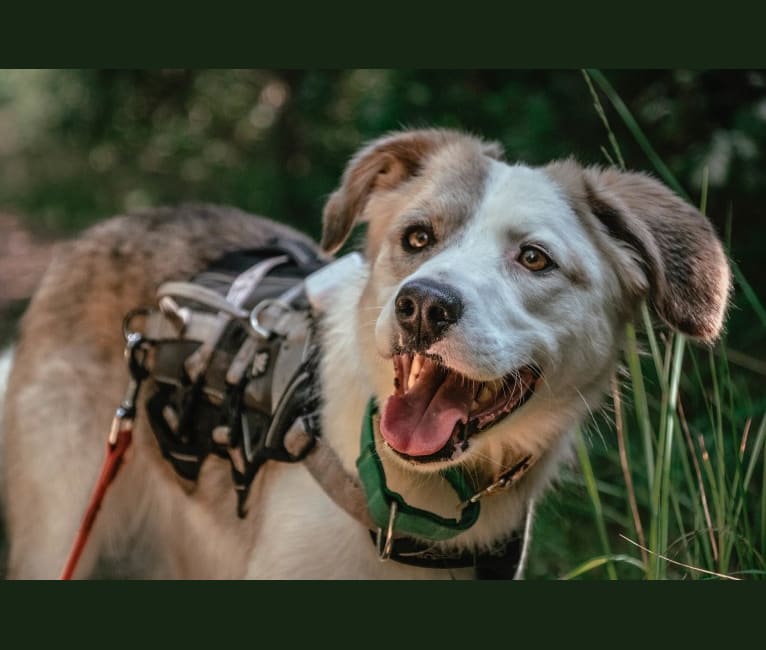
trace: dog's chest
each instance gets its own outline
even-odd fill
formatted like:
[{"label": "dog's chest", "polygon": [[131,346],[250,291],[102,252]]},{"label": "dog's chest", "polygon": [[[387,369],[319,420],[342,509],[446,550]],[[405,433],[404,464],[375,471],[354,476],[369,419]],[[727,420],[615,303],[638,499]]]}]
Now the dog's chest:
[{"label": "dog's chest", "polygon": [[473,569],[435,570],[408,566],[391,561],[380,561],[368,531],[335,504],[318,486],[307,470],[299,465],[271,464],[265,468],[255,498],[257,509],[254,513],[256,529],[254,544],[246,569],[246,577],[253,579],[470,579],[474,577]]}]

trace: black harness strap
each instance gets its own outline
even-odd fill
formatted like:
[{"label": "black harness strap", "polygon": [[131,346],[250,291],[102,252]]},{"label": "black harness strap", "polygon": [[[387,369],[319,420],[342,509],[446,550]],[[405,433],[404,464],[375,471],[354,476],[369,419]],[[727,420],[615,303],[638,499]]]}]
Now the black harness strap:
[{"label": "black harness strap", "polygon": [[[477,578],[484,580],[513,580],[520,563],[523,547],[523,536],[515,534],[492,552],[479,553],[471,551],[465,551],[451,554],[435,550],[430,546],[412,538],[404,537],[394,539],[389,559],[407,565],[425,568],[440,569],[474,568],[477,573]],[[374,544],[378,541],[375,532],[369,531]]]}]

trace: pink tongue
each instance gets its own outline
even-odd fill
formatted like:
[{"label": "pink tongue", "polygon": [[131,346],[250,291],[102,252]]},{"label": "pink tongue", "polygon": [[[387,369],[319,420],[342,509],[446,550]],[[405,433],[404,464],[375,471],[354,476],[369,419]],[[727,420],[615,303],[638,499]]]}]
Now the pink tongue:
[{"label": "pink tongue", "polygon": [[455,373],[449,373],[427,360],[414,386],[402,395],[393,394],[388,398],[383,407],[380,430],[383,437],[390,446],[398,452],[412,456],[424,456],[433,454],[439,451],[447,444],[458,421],[466,423],[473,396],[470,391],[465,391],[465,381]]}]

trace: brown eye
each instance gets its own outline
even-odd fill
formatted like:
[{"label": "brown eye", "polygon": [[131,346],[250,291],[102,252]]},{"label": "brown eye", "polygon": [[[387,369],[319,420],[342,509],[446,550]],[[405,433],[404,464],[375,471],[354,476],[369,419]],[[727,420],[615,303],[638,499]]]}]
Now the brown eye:
[{"label": "brown eye", "polygon": [[403,240],[404,247],[411,251],[417,251],[425,248],[433,243],[433,237],[430,231],[423,227],[417,226],[406,231]]},{"label": "brown eye", "polygon": [[520,264],[529,270],[535,272],[546,270],[554,265],[551,259],[539,248],[532,246],[526,246],[521,248],[521,252],[517,260]]}]

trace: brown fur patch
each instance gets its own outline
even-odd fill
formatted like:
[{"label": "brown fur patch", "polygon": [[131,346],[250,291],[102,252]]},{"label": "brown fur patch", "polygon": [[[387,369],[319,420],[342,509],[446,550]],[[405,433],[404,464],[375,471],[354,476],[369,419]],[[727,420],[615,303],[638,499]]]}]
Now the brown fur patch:
[{"label": "brown fur patch", "polygon": [[[476,156],[502,157],[502,149],[498,144],[486,142],[476,137],[450,130],[432,129],[394,133],[372,142],[353,157],[346,168],[339,188],[331,195],[324,209],[323,224],[322,249],[334,253],[345,241],[357,220],[370,218],[365,213],[373,195],[384,196],[417,177],[424,166],[435,154],[449,148],[459,151],[470,150]],[[385,212],[389,214],[400,205],[400,197],[394,195],[386,198],[383,205],[376,208],[375,213]]]},{"label": "brown fur patch", "polygon": [[[375,260],[384,240],[388,238],[399,239],[406,228],[411,225],[424,225],[431,229],[438,245],[451,239],[459,233],[474,213],[483,195],[488,172],[488,163],[481,149],[473,141],[452,143],[444,146],[432,155],[422,166],[422,173],[408,180],[389,192],[376,192],[370,198],[363,218],[370,223],[367,236],[367,259]],[[395,244],[392,257],[396,267],[406,269],[410,266],[412,256]],[[392,219],[400,217],[400,226],[392,230]],[[421,262],[428,254],[418,256]]]},{"label": "brown fur patch", "polygon": [[552,163],[544,169],[565,191],[576,212],[586,220],[596,218],[613,242],[617,241],[630,250],[632,255],[612,249],[612,258],[618,262],[624,287],[628,290],[630,299],[648,297],[659,316],[672,327],[679,331],[708,343],[715,341],[722,328],[731,289],[731,273],[723,248],[709,220],[696,209],[658,181],[645,174],[593,167],[583,169],[573,160]]},{"label": "brown fur patch", "polygon": [[[189,278],[227,251],[262,245],[272,236],[297,238],[309,245],[316,246],[308,237],[289,228],[248,214],[234,208],[200,205],[187,205],[174,208],[155,208],[133,216],[113,218],[90,229],[76,241],[60,245],[23,319],[16,355],[14,374],[23,375],[25,367],[35,367],[45,355],[55,355],[64,341],[69,345],[98,351],[105,358],[121,358],[123,345],[121,324],[123,316],[133,307],[154,304],[156,287],[168,280]],[[15,376],[13,386],[22,386],[27,382],[19,376]]]}]

